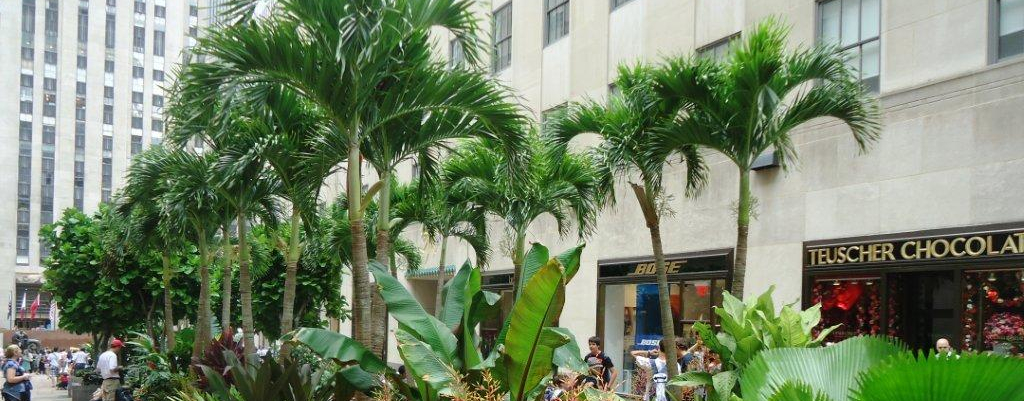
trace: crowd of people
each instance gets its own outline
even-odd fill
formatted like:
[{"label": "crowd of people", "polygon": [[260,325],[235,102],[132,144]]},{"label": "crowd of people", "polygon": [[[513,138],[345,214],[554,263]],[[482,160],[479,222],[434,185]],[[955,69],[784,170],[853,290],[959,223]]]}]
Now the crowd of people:
[{"label": "crowd of people", "polygon": [[[24,352],[18,344],[12,344],[5,348],[3,361],[4,381],[1,394],[4,401],[31,401],[33,385],[30,379],[32,374],[45,374],[54,386],[61,389],[66,389],[72,376],[76,371],[91,367],[93,362],[89,354],[85,350],[73,347],[67,349],[59,348],[44,348],[41,353]],[[95,364],[96,369],[103,379],[101,387],[94,396],[95,400],[112,401],[117,400],[121,370],[118,360],[118,356],[124,344],[120,339],[113,339],[108,350],[100,355]]]}]

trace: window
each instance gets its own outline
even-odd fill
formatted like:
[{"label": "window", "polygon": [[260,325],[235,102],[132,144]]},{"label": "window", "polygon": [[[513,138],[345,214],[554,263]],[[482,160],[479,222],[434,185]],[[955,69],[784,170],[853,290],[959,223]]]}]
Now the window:
[{"label": "window", "polygon": [[131,144],[130,153],[132,157],[138,154],[142,151],[142,137],[137,135],[131,135]]},{"label": "window", "polygon": [[144,97],[142,92],[133,91],[132,94],[132,102],[135,104],[141,104],[143,103],[143,99]]},{"label": "window", "polygon": [[154,13],[155,17],[160,18],[165,18],[166,12],[166,11],[164,6],[156,5],[154,9]]},{"label": "window", "polygon": [[164,80],[164,72],[161,70],[153,70],[153,79],[154,81],[163,82]]},{"label": "window", "polygon": [[30,100],[22,100],[20,103],[20,113],[25,114],[32,114],[33,104],[34,103]]},{"label": "window", "polygon": [[449,53],[448,68],[454,68],[461,67],[465,60],[465,56],[461,42],[457,39],[452,39],[449,44]]},{"label": "window", "polygon": [[144,78],[144,68],[140,66],[133,66],[133,78],[135,78],[139,79]]},{"label": "window", "polygon": [[47,35],[55,35],[57,31],[58,27],[58,16],[56,8],[52,8],[48,5],[45,11],[44,16],[44,29]]},{"label": "window", "polygon": [[22,32],[29,35],[34,34],[35,10],[34,1],[24,1],[22,9]]},{"label": "window", "polygon": [[21,86],[24,87],[33,87],[33,75],[27,74],[21,74]]},{"label": "window", "polygon": [[131,120],[131,125],[133,129],[140,129],[140,131],[143,127],[143,121],[142,117],[137,117],[133,116]]},{"label": "window", "polygon": [[495,11],[493,15],[493,40],[492,71],[497,72],[509,67],[511,63],[512,43],[512,25],[511,21],[512,13],[512,2]]},{"label": "window", "polygon": [[113,73],[114,71],[115,65],[113,60],[105,60],[104,65],[104,71],[107,73]]},{"label": "window", "polygon": [[157,119],[153,119],[151,123],[152,131],[159,132],[163,132],[164,128],[164,122],[161,120]]},{"label": "window", "polygon": [[87,56],[86,56],[81,55],[77,56],[77,62],[76,64],[78,69],[83,69],[87,68]]},{"label": "window", "polygon": [[164,97],[160,95],[153,95],[152,98],[152,103],[153,107],[163,107],[164,105]]},{"label": "window", "polygon": [[104,105],[103,114],[103,123],[107,125],[112,125],[113,123],[113,106],[111,105]]},{"label": "window", "polygon": [[628,3],[633,0],[611,0],[611,9],[613,10],[624,4]]},{"label": "window", "polygon": [[145,27],[134,27],[133,40],[133,47],[134,51],[140,53],[144,51],[145,45]]},{"label": "window", "polygon": [[76,107],[75,114],[76,121],[85,121],[86,117],[86,110],[84,104],[80,105],[82,106]]},{"label": "window", "polygon": [[44,54],[44,62],[47,64],[55,65],[57,62],[57,56],[56,52],[50,51],[45,51]]},{"label": "window", "polygon": [[198,15],[198,6],[194,5],[190,5],[189,8],[189,15],[193,17],[197,17]]},{"label": "window", "polygon": [[545,45],[550,44],[567,35],[569,31],[569,0],[545,0]]},{"label": "window", "polygon": [[57,87],[57,80],[54,78],[44,78],[44,90],[52,92],[56,91]]},{"label": "window", "polygon": [[198,27],[194,26],[190,26],[188,31],[188,35],[194,38],[198,36]]},{"label": "window", "polygon": [[82,43],[86,43],[88,40],[88,8],[80,8],[78,16],[78,28],[77,32],[78,42]]},{"label": "window", "polygon": [[21,51],[22,60],[25,61],[33,61],[34,59],[34,52],[33,48],[29,47],[22,47],[22,53]]},{"label": "window", "polygon": [[1024,54],[1024,0],[998,0],[998,59]]},{"label": "window", "polygon": [[134,4],[134,12],[137,14],[145,14],[146,12],[146,5],[144,1],[135,1]]},{"label": "window", "polygon": [[155,30],[154,33],[154,55],[159,56],[164,56],[165,48],[165,31]]},{"label": "window", "polygon": [[113,49],[115,45],[115,35],[116,31],[115,16],[109,13],[106,15],[105,32],[105,47],[109,49]]},{"label": "window", "polygon": [[116,0],[106,0],[106,5],[110,7],[115,7],[116,5]]},{"label": "window", "polygon": [[87,86],[85,82],[76,82],[76,94],[78,95],[82,95],[82,96],[86,95]]},{"label": "window", "polygon": [[558,117],[565,112],[566,104],[562,104],[550,108],[546,110],[541,113],[541,130],[545,132],[549,120],[554,117]]},{"label": "window", "polygon": [[841,51],[845,53],[849,65],[856,70],[863,84],[870,90],[875,92],[879,92],[880,58],[880,42],[879,38],[880,22],[880,0],[829,0],[819,3],[819,38],[822,43],[838,45]]},{"label": "window", "polygon": [[104,86],[104,98],[107,99],[113,99],[114,95],[114,88],[110,86]]}]

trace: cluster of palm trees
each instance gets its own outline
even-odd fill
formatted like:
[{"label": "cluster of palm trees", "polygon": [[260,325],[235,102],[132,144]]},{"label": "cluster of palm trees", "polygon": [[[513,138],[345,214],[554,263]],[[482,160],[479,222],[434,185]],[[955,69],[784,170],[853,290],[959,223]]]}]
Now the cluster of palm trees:
[{"label": "cluster of palm trees", "polygon": [[[256,0],[232,0],[224,6],[231,22],[211,30],[181,70],[171,96],[166,142],[134,159],[117,210],[138,220],[139,245],[162,250],[165,261],[186,240],[197,245],[200,255],[201,288],[194,354],[211,339],[210,264],[220,240],[223,258],[236,258],[246,352],[254,352],[249,229],[256,222],[272,228],[287,264],[280,332],[292,331],[296,276],[306,237],[317,230],[322,188],[330,175],[345,174],[344,208],[336,209],[348,224],[331,227],[334,246],[352,278],[353,337],[381,355],[384,346],[386,313],[368,280],[370,257],[396,275],[395,253],[416,254],[399,235],[414,222],[441,247],[438,276],[438,311],[449,239],[459,238],[472,245],[481,264],[489,255],[488,215],[504,220],[518,290],[530,225],[543,215],[555,218],[559,234],[590,235],[601,208],[615,199],[616,182],[627,181],[644,214],[656,260],[665,337],[674,338],[660,228],[666,194],[663,186],[665,167],[678,158],[685,168],[686,195],[696,195],[707,182],[702,155],[709,150],[722,153],[736,164],[740,174],[737,249],[732,291],[742,293],[751,202],[749,179],[753,159],[772,148],[784,162],[795,155],[789,131],[811,118],[830,116],[845,121],[862,147],[878,135],[878,107],[834,48],[816,48],[789,53],[785,49],[786,30],[773,20],[760,25],[723,63],[701,58],[675,58],[658,65],[641,64],[619,68],[615,94],[606,101],[573,102],[538,133],[508,90],[479,68],[483,42],[470,0],[279,0],[269,16],[253,17]],[[431,33],[446,30],[462,44],[468,67],[447,69],[432,52]],[[420,168],[411,184],[398,183],[395,169],[413,160]],[[230,322],[231,274],[224,274],[221,321]],[[582,150],[570,149],[572,138],[589,133],[603,138],[597,146]],[[173,344],[173,318],[168,308],[164,314],[167,340]],[[372,169],[377,179],[367,183],[363,168]]]}]

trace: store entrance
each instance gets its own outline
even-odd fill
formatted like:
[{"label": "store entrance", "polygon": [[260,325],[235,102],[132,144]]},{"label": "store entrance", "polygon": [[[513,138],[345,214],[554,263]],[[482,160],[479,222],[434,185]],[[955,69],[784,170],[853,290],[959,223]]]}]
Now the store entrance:
[{"label": "store entrance", "polygon": [[927,350],[933,348],[936,341],[942,337],[955,342],[958,332],[956,309],[959,303],[959,293],[955,280],[954,271],[926,271],[928,272],[894,273],[888,278],[894,284],[889,296],[894,298],[892,305],[896,307],[889,313],[896,313],[903,318],[898,330],[898,336],[913,350]]}]

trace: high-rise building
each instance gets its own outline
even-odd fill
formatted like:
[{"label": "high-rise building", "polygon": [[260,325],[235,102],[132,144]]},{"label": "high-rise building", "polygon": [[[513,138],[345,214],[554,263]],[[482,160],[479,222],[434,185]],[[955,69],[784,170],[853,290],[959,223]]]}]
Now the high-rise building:
[{"label": "high-rise building", "polygon": [[[19,327],[36,327],[47,324],[47,299],[34,319],[23,319],[16,313],[25,295],[32,300],[41,282],[41,263],[49,252],[38,236],[39,228],[60,218],[61,211],[72,206],[90,214],[110,199],[121,185],[132,156],[161,141],[165,130],[164,108],[173,73],[204,27],[217,20],[210,0],[6,0],[0,3],[0,85],[5,90],[0,98],[0,164],[3,174],[0,186],[17,189],[0,196],[0,290],[0,299],[12,302]],[[0,326],[5,327],[13,322],[5,321]]]}]

